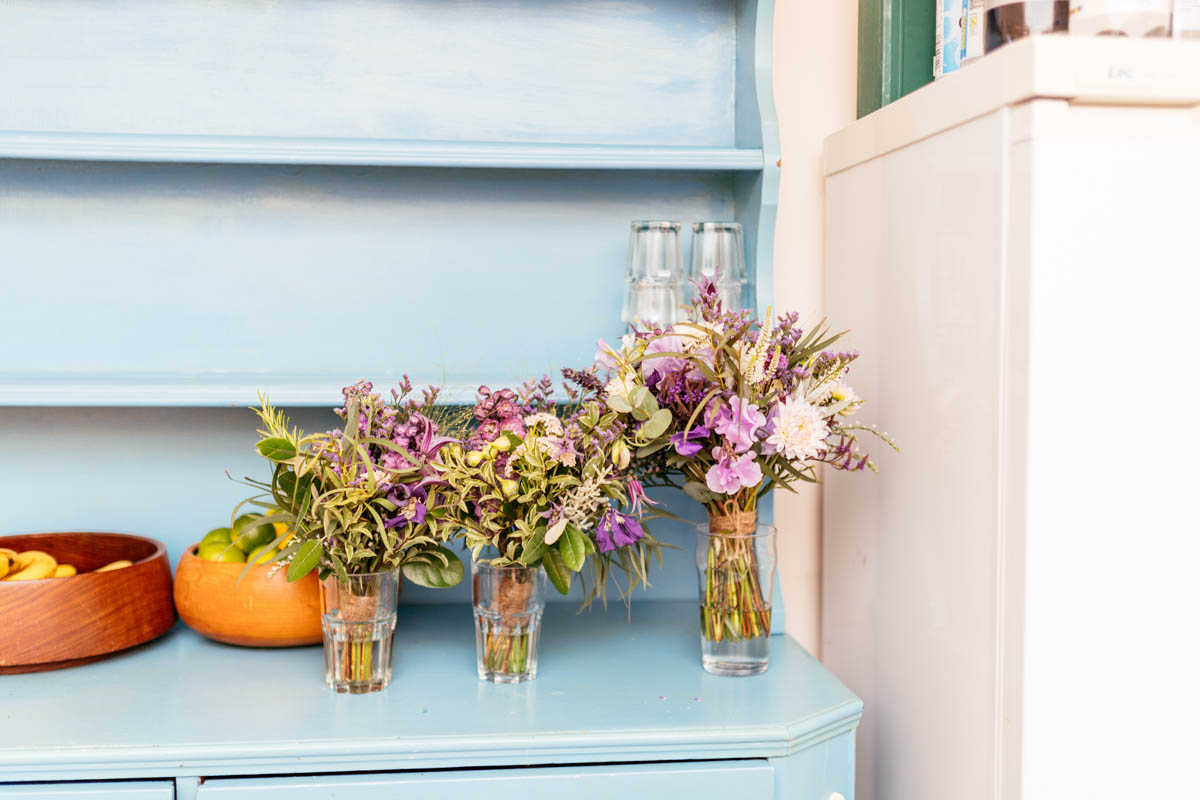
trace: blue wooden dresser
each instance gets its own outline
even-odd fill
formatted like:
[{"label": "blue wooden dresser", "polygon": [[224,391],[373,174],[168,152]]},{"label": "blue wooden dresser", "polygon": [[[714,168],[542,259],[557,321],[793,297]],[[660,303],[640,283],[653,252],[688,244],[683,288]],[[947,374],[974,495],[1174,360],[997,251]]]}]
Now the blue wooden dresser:
[{"label": "blue wooden dresser", "polygon": [[[469,402],[479,384],[506,385],[591,360],[597,336],[617,336],[630,220],[741,221],[760,309],[770,304],[779,154],[770,77],[772,0],[350,0],[6,1],[0,5],[0,504],[6,531],[117,530],[156,536],[174,560],[248,493],[224,474],[263,476],[249,407],[262,389],[307,429],[331,428],[340,387],[360,378],[445,382],[447,402]],[[577,595],[547,610],[539,678],[518,687],[478,683],[465,585],[442,594],[406,587],[392,687],[376,696],[336,696],[323,686],[321,648],[258,652],[211,643],[185,629],[110,660],[70,670],[0,678],[0,799],[534,797],[852,798],[857,699],[787,636],[775,636],[770,671],[747,680],[712,677],[700,669],[692,536],[686,525],[661,524],[653,532],[684,551],[671,552],[628,618],[622,604],[576,617]],[[698,513],[680,494],[658,495],[678,514]]]},{"label": "blue wooden dresser", "polygon": [[[862,703],[788,637],[775,636],[771,668],[761,676],[736,680],[708,675],[699,666],[695,604],[649,601],[634,608],[631,622],[622,607],[577,617],[571,604],[550,605],[545,622],[539,678],[513,687],[480,683],[475,675],[473,625],[468,605],[405,606],[398,622],[393,683],[385,692],[360,696],[338,695],[325,688],[321,647],[269,651],[235,648],[205,640],[182,626],[158,641],[109,660],[73,670],[6,677],[0,683],[0,779],[1,798],[212,798],[221,800],[523,797],[615,798],[798,798],[828,800],[835,792],[852,799],[854,738]],[[33,787],[27,781],[73,781]]]}]

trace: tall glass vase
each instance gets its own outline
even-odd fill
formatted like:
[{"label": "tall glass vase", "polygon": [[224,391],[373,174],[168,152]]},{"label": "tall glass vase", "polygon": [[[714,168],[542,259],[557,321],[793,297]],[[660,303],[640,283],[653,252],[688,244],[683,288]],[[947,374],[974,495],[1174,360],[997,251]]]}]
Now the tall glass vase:
[{"label": "tall glass vase", "polygon": [[364,693],[382,690],[391,681],[393,640],[396,623],[397,596],[400,574],[396,571],[348,575],[344,582],[332,574],[321,582],[322,624],[327,686],[340,693]]},{"label": "tall glass vase", "polygon": [[474,612],[476,631],[478,678],[495,683],[517,683],[534,679],[537,673],[540,627],[544,604],[545,573],[540,567],[498,566],[472,563]]},{"label": "tall glass vase", "polygon": [[744,512],[730,516],[710,516],[710,523],[698,526],[696,556],[699,578],[702,665],[706,671],[717,675],[742,676],[765,672],[768,666],[774,574],[776,566],[776,528],[768,525],[758,525],[754,512]]}]

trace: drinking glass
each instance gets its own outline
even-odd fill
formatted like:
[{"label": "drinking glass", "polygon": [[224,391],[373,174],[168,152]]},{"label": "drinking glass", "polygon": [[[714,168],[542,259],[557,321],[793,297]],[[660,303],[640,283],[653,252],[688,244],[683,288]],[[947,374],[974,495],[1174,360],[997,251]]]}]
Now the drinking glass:
[{"label": "drinking glass", "polygon": [[534,679],[537,675],[540,626],[545,603],[544,595],[545,573],[542,567],[498,566],[472,562],[474,616],[476,629],[478,679],[495,683],[518,683]]},{"label": "drinking glass", "polygon": [[744,308],[747,282],[745,271],[743,234],[741,224],[734,222],[698,222],[693,225],[692,246],[685,303],[694,301],[697,291],[694,282],[703,277],[715,281],[724,311],[739,311]]},{"label": "drinking glass", "polygon": [[348,575],[343,581],[333,574],[321,581],[322,623],[327,685],[339,693],[363,693],[383,690],[391,680],[393,639],[397,616],[397,594],[400,577],[398,569],[393,571]]},{"label": "drinking glass", "polygon": [[632,282],[677,283],[683,280],[681,236],[680,238],[681,223],[673,221],[644,221],[631,222],[628,281]]}]

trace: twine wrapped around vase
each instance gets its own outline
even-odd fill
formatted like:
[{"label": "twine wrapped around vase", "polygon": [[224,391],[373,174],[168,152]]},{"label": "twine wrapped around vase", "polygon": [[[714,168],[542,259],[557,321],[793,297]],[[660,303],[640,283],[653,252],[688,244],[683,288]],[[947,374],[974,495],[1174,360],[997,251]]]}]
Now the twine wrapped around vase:
[{"label": "twine wrapped around vase", "polygon": [[709,514],[709,532],[714,534],[723,533],[729,533],[737,535],[751,535],[755,533],[757,528],[757,511],[751,510],[749,511],[736,511],[731,514]]},{"label": "twine wrapped around vase", "polygon": [[374,620],[377,616],[379,597],[375,595],[359,596],[346,591],[340,598],[341,604],[338,613],[339,618],[351,622],[365,622]]},{"label": "twine wrapped around vase", "polygon": [[518,581],[516,575],[507,573],[502,575],[501,579],[497,588],[497,595],[495,601],[495,610],[499,611],[505,624],[516,624],[514,616],[527,613],[534,585],[532,580]]}]

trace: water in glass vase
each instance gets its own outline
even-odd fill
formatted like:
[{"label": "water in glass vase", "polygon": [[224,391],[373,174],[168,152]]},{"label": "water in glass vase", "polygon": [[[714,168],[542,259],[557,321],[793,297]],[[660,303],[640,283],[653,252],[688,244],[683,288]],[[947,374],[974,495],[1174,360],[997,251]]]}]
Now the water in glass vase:
[{"label": "water in glass vase", "polygon": [[532,614],[517,618],[476,609],[476,620],[478,667],[478,677],[482,680],[498,683],[516,683],[536,678],[537,660],[540,620]]},{"label": "water in glass vase", "polygon": [[326,676],[327,685],[340,693],[363,693],[382,690],[391,681],[393,640],[395,615],[388,621],[352,622],[324,620]]},{"label": "water in glass vase", "polygon": [[775,546],[775,528],[756,524],[752,513],[744,513],[741,519],[717,518],[720,527],[698,526],[696,560],[699,576],[702,666],[709,673],[732,676],[754,675],[766,671],[768,665],[771,622],[771,606],[776,555]]}]

